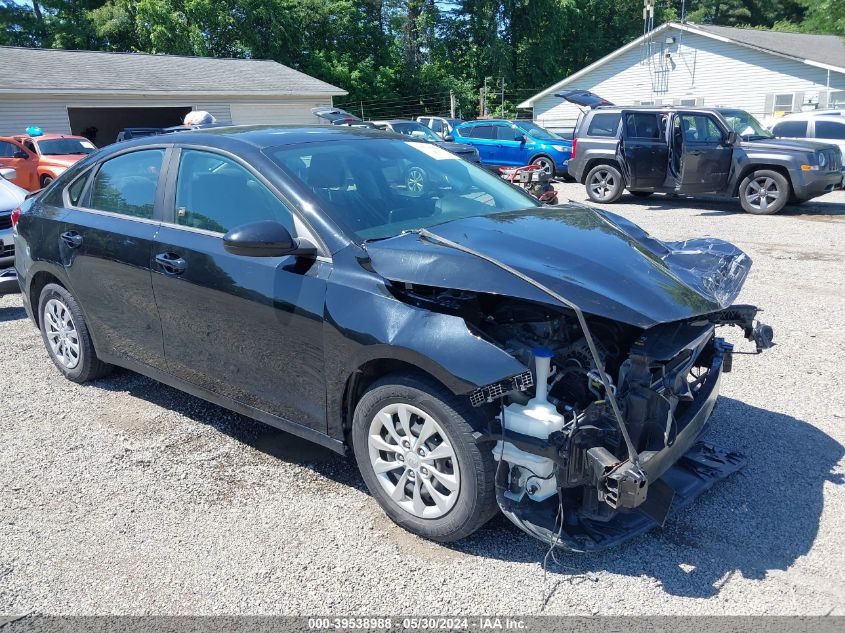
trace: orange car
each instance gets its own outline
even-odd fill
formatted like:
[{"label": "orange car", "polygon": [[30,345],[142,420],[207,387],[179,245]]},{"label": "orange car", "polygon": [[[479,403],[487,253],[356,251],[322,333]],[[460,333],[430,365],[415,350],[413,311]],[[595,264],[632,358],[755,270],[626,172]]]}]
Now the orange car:
[{"label": "orange car", "polygon": [[13,182],[19,186],[30,191],[34,191],[44,187],[71,165],[86,155],[96,151],[96,147],[86,138],[79,136],[56,134],[42,134],[37,136],[22,135],[16,136],[0,137],[0,167],[16,169],[17,175]]}]

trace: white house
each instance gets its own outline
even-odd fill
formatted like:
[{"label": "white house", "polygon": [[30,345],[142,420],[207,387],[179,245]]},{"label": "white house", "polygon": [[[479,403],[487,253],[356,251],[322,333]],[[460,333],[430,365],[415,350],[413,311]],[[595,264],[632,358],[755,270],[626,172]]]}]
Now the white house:
[{"label": "white house", "polygon": [[796,111],[819,108],[845,108],[845,43],[836,36],[793,33],[672,22],[666,23],[524,101],[519,108],[532,108],[538,124],[554,129],[572,129],[580,110],[553,95],[562,89],[583,89],[591,91],[616,104],[634,105],[730,106],[747,110],[762,120]]},{"label": "white house", "polygon": [[219,122],[237,124],[299,124],[320,122],[309,112],[312,107],[331,104],[333,96],[346,95],[346,91],[273,61],[244,59],[222,59],[143,54],[0,47],[0,135],[22,134],[27,126],[37,125],[46,132],[82,134],[96,129],[95,143],[100,146],[114,141],[119,131],[126,127],[165,127],[179,124],[189,110],[208,110]]}]

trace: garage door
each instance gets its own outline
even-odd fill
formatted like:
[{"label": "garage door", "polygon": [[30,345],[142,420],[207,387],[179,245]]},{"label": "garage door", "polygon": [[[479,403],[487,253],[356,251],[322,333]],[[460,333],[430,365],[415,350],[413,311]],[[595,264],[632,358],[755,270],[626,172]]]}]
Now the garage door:
[{"label": "garage door", "polygon": [[68,115],[72,133],[85,136],[92,140],[97,146],[101,147],[114,142],[119,132],[126,128],[162,128],[181,124],[186,113],[193,109],[191,105],[171,107],[68,107]]},{"label": "garage door", "polygon": [[314,124],[320,121],[310,113],[310,108],[316,105],[311,103],[289,104],[257,104],[231,103],[231,110],[232,120],[235,125],[259,125],[263,124],[280,125]]}]

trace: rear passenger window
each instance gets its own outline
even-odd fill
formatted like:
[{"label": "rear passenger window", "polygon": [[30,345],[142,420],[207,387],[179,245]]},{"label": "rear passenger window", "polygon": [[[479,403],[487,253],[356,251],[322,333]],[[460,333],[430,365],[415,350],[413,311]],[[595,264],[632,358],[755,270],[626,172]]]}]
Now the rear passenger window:
[{"label": "rear passenger window", "polygon": [[292,213],[256,176],[234,161],[221,155],[197,150],[183,150],[177,177],[176,204],[176,224],[221,233],[225,233],[236,226],[259,221],[275,221],[281,223],[293,234],[294,230]]},{"label": "rear passenger window", "polygon": [[845,124],[837,122],[827,121],[821,121],[817,120],[815,124],[816,128],[816,138],[823,139],[845,140]]},{"label": "rear passenger window", "polygon": [[657,113],[628,113],[626,116],[626,133],[629,138],[656,140],[660,139],[660,130],[659,119]]},{"label": "rear passenger window", "polygon": [[587,132],[588,136],[612,137],[616,136],[621,118],[621,114],[617,113],[601,113],[593,116],[590,122]]},{"label": "rear passenger window", "polygon": [[97,210],[106,211],[134,217],[151,219],[153,214],[157,185],[164,155],[164,149],[144,150],[122,155],[104,162],[96,174],[92,188],[90,207]]},{"label": "rear passenger window", "polygon": [[495,139],[495,132],[493,125],[478,125],[471,128],[471,137],[475,138],[486,139]]},{"label": "rear passenger window", "polygon": [[776,124],[772,130],[773,134],[778,137],[789,138],[807,138],[808,121],[783,121]]}]

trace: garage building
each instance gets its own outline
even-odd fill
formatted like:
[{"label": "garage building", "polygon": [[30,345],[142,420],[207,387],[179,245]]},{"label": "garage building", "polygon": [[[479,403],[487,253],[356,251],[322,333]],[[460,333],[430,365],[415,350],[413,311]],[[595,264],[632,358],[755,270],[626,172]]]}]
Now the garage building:
[{"label": "garage building", "polygon": [[222,59],[129,53],[116,53],[9,47],[0,48],[0,135],[23,134],[26,127],[35,125],[50,133],[71,133],[89,136],[99,147],[114,142],[119,131],[127,127],[165,127],[180,124],[189,110],[205,110],[214,115],[218,122],[236,124],[312,124],[320,121],[309,112],[312,107],[331,104],[334,96],[346,95],[346,91],[273,61],[244,59]]}]

